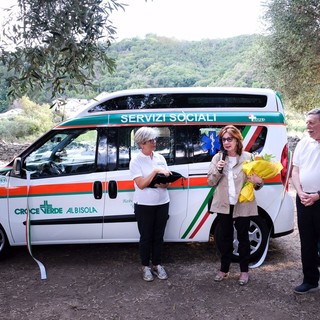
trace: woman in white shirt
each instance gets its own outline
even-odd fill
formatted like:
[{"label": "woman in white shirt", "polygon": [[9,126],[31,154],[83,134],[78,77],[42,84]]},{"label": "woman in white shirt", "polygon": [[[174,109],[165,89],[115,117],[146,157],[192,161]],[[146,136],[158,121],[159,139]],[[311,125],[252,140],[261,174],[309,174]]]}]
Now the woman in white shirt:
[{"label": "woman in white shirt", "polygon": [[153,275],[156,275],[159,279],[164,280],[169,278],[163,266],[161,261],[163,238],[167,221],[169,217],[168,213],[169,209],[169,194],[167,188],[168,184],[157,184],[153,187],[149,187],[150,183],[159,172],[168,177],[171,173],[168,168],[165,158],[160,154],[155,152],[157,132],[153,129],[148,127],[141,127],[135,134],[135,143],[139,146],[140,150],[137,156],[130,161],[130,169],[134,183],[135,188],[134,199],[134,209],[140,235],[139,249],[142,266],[143,278],[146,282],[154,279]]}]

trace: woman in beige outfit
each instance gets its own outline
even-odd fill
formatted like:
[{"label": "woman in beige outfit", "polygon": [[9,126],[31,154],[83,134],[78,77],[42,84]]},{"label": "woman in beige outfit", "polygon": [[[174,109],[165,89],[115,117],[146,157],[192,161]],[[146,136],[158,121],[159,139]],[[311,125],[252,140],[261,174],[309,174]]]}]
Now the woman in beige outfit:
[{"label": "woman in beige outfit", "polygon": [[229,270],[232,258],[233,246],[233,231],[235,226],[239,243],[238,250],[239,256],[240,272],[239,285],[245,285],[249,279],[248,269],[249,270],[250,247],[249,236],[250,216],[254,216],[258,215],[257,204],[255,200],[248,202],[238,202],[239,195],[242,188],[246,181],[251,181],[254,185],[256,190],[263,186],[263,180],[256,175],[248,176],[243,172],[242,167],[243,162],[251,159],[252,154],[243,150],[243,138],[240,131],[232,125],[228,125],[221,129],[218,135],[221,147],[221,151],[212,158],[208,173],[208,184],[211,186],[216,186],[211,206],[211,212],[217,213],[219,221],[221,233],[221,244],[220,248],[221,258],[221,267],[214,279],[216,281],[221,281],[227,278],[229,274]]}]

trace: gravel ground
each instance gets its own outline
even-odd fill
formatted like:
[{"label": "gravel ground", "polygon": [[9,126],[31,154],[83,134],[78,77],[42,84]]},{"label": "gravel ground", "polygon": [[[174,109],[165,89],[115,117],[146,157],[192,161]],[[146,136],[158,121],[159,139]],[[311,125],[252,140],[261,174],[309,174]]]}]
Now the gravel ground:
[{"label": "gravel ground", "polygon": [[[8,259],[1,261],[0,312],[2,320],[38,320],[89,319],[93,320],[104,319],[163,319],[167,320],[180,319],[279,319],[283,320],[304,319],[319,319],[320,292],[300,296],[293,293],[293,287],[300,284],[302,278],[301,271],[299,237],[296,229],[293,233],[285,237],[271,240],[268,256],[262,266],[251,271],[249,284],[242,287],[237,284],[239,273],[237,264],[232,265],[230,278],[220,283],[215,283],[212,278],[219,267],[219,256],[213,242],[205,243],[166,243],[164,250],[164,264],[169,274],[169,279],[165,281],[156,279],[149,284],[141,279],[137,244],[118,244],[41,246],[33,247],[33,254],[46,265],[48,280],[41,280],[38,267],[28,254],[25,247],[14,248],[13,253]],[[291,189],[292,197],[295,192]]]}]

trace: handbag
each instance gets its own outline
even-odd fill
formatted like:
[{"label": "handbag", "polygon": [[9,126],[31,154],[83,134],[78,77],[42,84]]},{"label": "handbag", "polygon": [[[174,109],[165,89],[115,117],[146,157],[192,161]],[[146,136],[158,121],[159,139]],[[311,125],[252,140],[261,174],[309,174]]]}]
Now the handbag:
[{"label": "handbag", "polygon": [[153,188],[155,188],[155,184],[162,184],[171,183],[176,181],[181,178],[184,178],[180,173],[173,171],[170,172],[173,173],[168,176],[163,175],[165,174],[159,173],[156,175],[148,186],[148,187]]}]

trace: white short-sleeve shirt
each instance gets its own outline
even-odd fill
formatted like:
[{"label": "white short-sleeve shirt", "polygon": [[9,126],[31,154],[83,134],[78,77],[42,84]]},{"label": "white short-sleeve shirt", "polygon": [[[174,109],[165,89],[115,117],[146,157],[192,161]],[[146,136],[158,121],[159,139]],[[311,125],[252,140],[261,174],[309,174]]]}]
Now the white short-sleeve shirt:
[{"label": "white short-sleeve shirt", "polygon": [[299,167],[299,173],[300,181],[303,191],[312,193],[320,190],[320,143],[310,137],[305,137],[299,141],[295,149],[293,157],[293,165]]},{"label": "white short-sleeve shirt", "polygon": [[[155,168],[159,168],[163,169],[168,170],[168,167],[165,158],[157,152],[153,152],[153,157],[147,156],[140,151],[130,162],[130,171],[133,179],[140,177],[145,177],[149,175]],[[167,203],[170,201],[169,196],[169,191],[165,188],[148,188],[141,189],[134,183],[135,187],[135,191],[133,200],[135,204],[150,205],[159,205]]]}]

